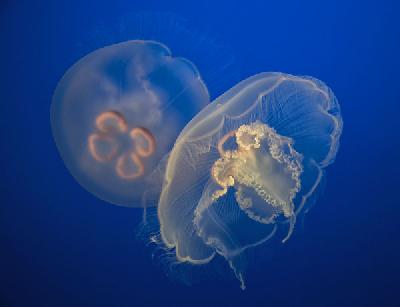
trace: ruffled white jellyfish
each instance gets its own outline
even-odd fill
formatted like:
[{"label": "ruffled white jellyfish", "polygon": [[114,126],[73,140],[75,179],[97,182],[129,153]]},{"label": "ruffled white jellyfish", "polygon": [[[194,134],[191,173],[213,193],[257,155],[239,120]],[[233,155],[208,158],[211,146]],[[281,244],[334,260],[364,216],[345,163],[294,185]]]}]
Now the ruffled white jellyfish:
[{"label": "ruffled white jellyfish", "polygon": [[299,77],[281,73],[262,73],[241,82],[203,109],[182,131],[169,157],[163,188],[159,202],[158,213],[162,243],[175,252],[178,261],[194,264],[207,264],[218,254],[227,260],[244,288],[243,271],[243,252],[272,238],[280,227],[287,230],[281,239],[284,243],[291,235],[298,215],[304,211],[322,178],[324,168],[333,162],[338,149],[342,123],[338,102],[330,89],[319,80],[309,77]]},{"label": "ruffled white jellyfish", "polygon": [[209,102],[208,92],[195,66],[185,58],[174,58],[166,46],[158,42],[133,40],[113,45],[96,50],[75,63],[62,78],[57,87],[53,99],[51,110],[51,122],[53,134],[60,153],[68,169],[78,182],[91,193],[102,199],[115,204],[133,207],[141,206],[141,200],[146,192],[157,188],[157,184],[161,185],[161,174],[157,171],[161,160],[171,149],[178,135],[187,122]]}]

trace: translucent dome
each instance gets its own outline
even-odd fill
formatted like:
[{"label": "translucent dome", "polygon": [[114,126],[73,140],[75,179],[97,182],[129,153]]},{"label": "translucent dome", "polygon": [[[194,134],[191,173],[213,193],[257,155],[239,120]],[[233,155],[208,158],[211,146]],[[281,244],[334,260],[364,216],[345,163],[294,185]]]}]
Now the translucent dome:
[{"label": "translucent dome", "polygon": [[162,193],[159,202],[158,213],[162,243],[174,250],[178,261],[199,264],[206,264],[217,254],[222,255],[230,264],[244,287],[241,253],[245,250],[268,240],[276,234],[278,228],[287,228],[286,234],[281,240],[286,241],[292,233],[297,217],[305,208],[321,180],[324,168],[333,162],[338,149],[342,123],[338,102],[330,89],[322,82],[310,77],[301,77],[280,73],[262,73],[241,82],[203,109],[182,131],[169,157]]},{"label": "translucent dome", "polygon": [[157,170],[163,158],[171,149],[178,135],[187,122],[209,102],[208,92],[195,66],[185,58],[174,58],[166,46],[154,41],[142,41],[134,40],[113,45],[94,51],[77,62],[68,70],[59,83],[54,94],[51,110],[51,123],[54,137],[60,153],[69,171],[84,188],[99,198],[115,204],[133,207],[142,206],[141,200],[145,193],[161,186],[162,174]]}]

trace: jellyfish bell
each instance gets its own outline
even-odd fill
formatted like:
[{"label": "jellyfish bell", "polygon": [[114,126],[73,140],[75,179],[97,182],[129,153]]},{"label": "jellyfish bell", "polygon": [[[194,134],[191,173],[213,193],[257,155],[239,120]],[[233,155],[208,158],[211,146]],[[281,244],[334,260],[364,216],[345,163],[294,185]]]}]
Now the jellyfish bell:
[{"label": "jellyfish bell", "polygon": [[141,206],[141,197],[145,191],[158,188],[162,179],[151,176],[164,156],[170,151],[177,136],[186,123],[209,102],[209,93],[197,69],[189,60],[173,56],[165,45],[154,41],[133,40],[101,48],[87,55],[72,66],[61,79],[54,93],[51,109],[51,122],[53,134],[60,153],[69,171],[82,186],[94,195],[113,204],[134,207]]},{"label": "jellyfish bell", "polygon": [[243,265],[245,251],[261,244],[284,232],[280,242],[286,242],[292,234],[297,219],[309,206],[323,175],[323,169],[333,162],[338,149],[342,125],[339,105],[332,91],[323,82],[311,77],[302,77],[279,73],[262,73],[242,81],[203,109],[183,130],[177,140],[170,155],[165,173],[165,180],[158,207],[161,243],[175,253],[178,263],[207,264],[219,254],[226,259],[244,288]]}]

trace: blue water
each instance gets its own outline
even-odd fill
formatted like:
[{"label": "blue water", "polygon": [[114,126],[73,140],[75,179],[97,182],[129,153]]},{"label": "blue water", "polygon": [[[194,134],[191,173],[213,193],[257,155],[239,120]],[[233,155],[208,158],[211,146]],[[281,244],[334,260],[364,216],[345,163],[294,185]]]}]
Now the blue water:
[{"label": "blue water", "polygon": [[[91,1],[2,1],[0,5],[0,79],[0,175],[0,306],[304,306],[400,306],[398,294],[400,282],[399,180],[398,153],[400,149],[399,126],[400,98],[398,73],[400,48],[399,6],[393,1],[218,1]],[[344,130],[336,162],[328,168],[325,191],[290,241],[266,260],[250,268],[246,291],[241,291],[235,279],[211,280],[189,287],[169,280],[159,266],[155,265],[143,243],[135,238],[135,228],[141,218],[140,211],[110,205],[95,198],[79,186],[66,169],[56,149],[50,130],[49,109],[54,88],[66,69],[83,55],[81,43],[87,40],[88,31],[113,27],[123,14],[142,10],[169,11],[189,19],[192,24],[211,29],[221,38],[235,56],[242,78],[264,71],[281,71],[297,75],[308,74],[325,81],[334,91],[342,107]]]}]

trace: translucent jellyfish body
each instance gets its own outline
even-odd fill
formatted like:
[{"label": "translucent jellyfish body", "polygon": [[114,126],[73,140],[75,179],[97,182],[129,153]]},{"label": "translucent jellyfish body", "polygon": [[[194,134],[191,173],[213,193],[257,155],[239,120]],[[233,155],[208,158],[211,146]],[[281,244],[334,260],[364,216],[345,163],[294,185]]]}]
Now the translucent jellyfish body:
[{"label": "translucent jellyfish body", "polygon": [[217,253],[227,260],[244,287],[243,276],[244,265],[243,252],[268,240],[278,233],[282,233],[282,242],[286,241],[292,233],[297,217],[307,207],[321,180],[324,168],[333,162],[338,149],[342,125],[339,106],[333,93],[323,82],[310,77],[300,77],[279,73],[262,73],[241,82],[203,109],[182,131],[170,155],[166,171],[164,187],[159,202],[158,213],[162,243],[174,250],[179,261],[197,264],[209,263]]},{"label": "translucent jellyfish body", "polygon": [[140,206],[144,193],[154,188],[156,184],[161,184],[161,179],[154,176],[161,160],[171,149],[178,135],[187,122],[209,102],[208,92],[195,66],[186,59],[172,57],[167,47],[157,42],[136,40],[120,43],[96,50],[75,63],[62,78],[57,87],[53,99],[51,110],[51,121],[53,133],[59,151],[68,169],[78,182],[90,192],[102,199],[115,204],[127,206]]}]

